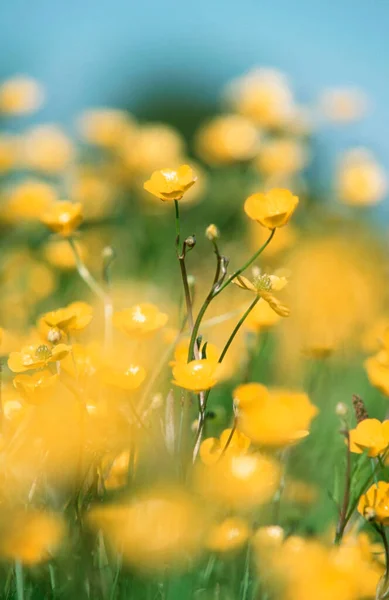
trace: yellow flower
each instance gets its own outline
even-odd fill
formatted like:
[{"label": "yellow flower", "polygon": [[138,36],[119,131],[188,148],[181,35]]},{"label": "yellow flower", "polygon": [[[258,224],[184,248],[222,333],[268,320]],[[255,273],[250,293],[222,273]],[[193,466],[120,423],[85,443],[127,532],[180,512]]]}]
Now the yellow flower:
[{"label": "yellow flower", "polygon": [[135,123],[128,113],[121,110],[106,108],[98,108],[85,111],[81,116],[79,120],[79,128],[82,136],[88,143],[105,148],[117,148],[122,141],[124,136],[130,133],[135,134]]},{"label": "yellow flower", "polygon": [[33,346],[35,345],[26,346],[19,352],[11,352],[8,361],[8,366],[12,372],[21,373],[30,370],[40,369],[45,367],[50,363],[60,361],[67,356],[71,349],[71,347],[64,344],[59,344],[50,349],[47,345],[43,345]]},{"label": "yellow flower", "polygon": [[58,374],[52,374],[49,370],[44,370],[30,375],[24,374],[16,376],[13,380],[13,385],[20,393],[25,400],[32,404],[40,404],[43,402],[52,398],[54,389],[58,379]]},{"label": "yellow flower", "polygon": [[51,185],[37,180],[26,180],[12,188],[6,195],[6,201],[5,210],[7,219],[18,220],[38,219],[45,210],[53,203],[57,201],[57,195],[55,190]]},{"label": "yellow flower", "polygon": [[237,387],[233,392],[234,401],[237,407],[238,423],[238,428],[254,442],[261,445],[278,447],[293,444],[309,435],[309,428],[312,420],[318,412],[317,408],[311,404],[307,394],[279,389],[269,390],[261,384],[249,383]]},{"label": "yellow flower", "polygon": [[189,493],[176,489],[156,489],[137,494],[136,498],[128,504],[103,506],[90,509],[88,520],[93,528],[101,529],[112,546],[122,553],[125,562],[143,571],[155,571],[164,570],[168,567],[183,567],[201,551],[205,529],[205,521],[201,510]]},{"label": "yellow flower", "polygon": [[61,365],[64,371],[76,379],[87,378],[91,378],[97,372],[97,362],[94,349],[89,346],[86,347],[83,345],[77,343],[72,345],[72,352],[66,356]]},{"label": "yellow flower", "polygon": [[143,367],[135,364],[130,364],[123,367],[116,364],[106,364],[99,369],[99,375],[101,380],[105,385],[125,391],[132,391],[140,387],[146,376],[146,372]]},{"label": "yellow flower", "polygon": [[290,313],[289,308],[282,304],[272,293],[272,291],[278,291],[284,288],[287,283],[287,279],[284,277],[279,277],[275,275],[260,274],[252,282],[242,275],[238,275],[233,281],[234,284],[243,289],[251,291],[257,294],[281,317],[288,317]]},{"label": "yellow flower", "polygon": [[18,166],[20,159],[20,141],[18,137],[14,135],[4,134],[0,134],[0,173],[6,173]]},{"label": "yellow flower", "polygon": [[338,175],[338,192],[341,199],[345,204],[359,206],[376,204],[385,197],[388,187],[387,175],[383,169],[369,152],[363,149],[356,149],[345,154],[340,164]]},{"label": "yellow flower", "polygon": [[220,236],[220,234],[219,230],[215,224],[211,224],[206,228],[206,232],[205,232],[207,239],[209,239],[211,241],[217,240]]},{"label": "yellow flower", "polygon": [[[174,360],[170,363],[172,367],[173,366],[178,363],[187,363],[189,347],[190,340],[188,338],[184,338],[179,341],[176,345],[174,351]],[[206,345],[206,358],[216,363],[220,355],[220,351],[214,344],[208,343]],[[203,343],[200,348],[200,356],[204,351],[205,347],[205,343]]]},{"label": "yellow flower", "polygon": [[366,449],[368,452],[368,456],[375,457],[384,452],[389,446],[389,420],[381,422],[376,419],[365,419],[359,423],[355,429],[350,430],[350,450],[355,453],[361,454]]},{"label": "yellow flower", "polygon": [[146,174],[162,168],[167,164],[175,165],[180,164],[184,151],[184,143],[182,138],[174,128],[163,124],[154,124],[141,127],[136,131],[134,136],[132,132],[123,139],[122,146],[122,155],[125,166],[137,174]]},{"label": "yellow flower", "polygon": [[[232,429],[225,429],[221,434],[219,439],[217,438],[206,438],[201,444],[199,454],[201,459],[204,464],[209,465],[216,463],[223,456],[227,454],[239,455],[247,453],[251,442],[249,438],[239,431],[234,431],[234,432],[231,438]],[[227,443],[230,438],[229,443],[227,448]]]},{"label": "yellow flower", "polygon": [[74,231],[81,223],[83,219],[82,206],[80,203],[74,203],[67,201],[60,201],[52,204],[51,208],[42,215],[41,222],[54,232],[66,237],[71,235]]},{"label": "yellow flower", "polygon": [[[125,450],[113,458],[108,458],[103,461],[103,468],[105,471],[105,466],[108,465],[107,473],[104,478],[104,486],[106,490],[115,490],[123,487],[127,484],[131,455],[131,451]],[[136,461],[136,454],[135,459]]]},{"label": "yellow flower", "polygon": [[[46,260],[53,266],[63,270],[71,270],[76,268],[76,263],[74,253],[67,240],[63,239],[50,239],[44,247],[44,255]],[[75,243],[77,247],[78,253],[83,261],[84,263],[87,256],[87,247],[78,240]]]},{"label": "yellow flower", "polygon": [[255,154],[258,148],[259,138],[259,134],[257,129],[247,118],[237,115],[226,115],[214,119],[199,130],[197,134],[197,138],[196,142],[198,154],[207,162],[211,164],[226,164],[234,162],[250,160]]},{"label": "yellow flower", "polygon": [[0,112],[9,115],[18,115],[31,113],[38,109],[42,105],[44,98],[44,93],[42,88],[36,80],[25,76],[17,76],[4,81],[0,86]]},{"label": "yellow flower", "polygon": [[259,170],[267,177],[285,177],[293,175],[300,171],[307,165],[308,159],[308,155],[302,143],[295,139],[273,139],[266,142],[262,145],[255,163]]},{"label": "yellow flower", "polygon": [[187,165],[183,165],[176,170],[170,169],[163,169],[152,174],[150,179],[144,183],[144,189],[164,201],[175,200],[180,200],[188,189],[196,182],[196,177],[191,168]]},{"label": "yellow flower", "polygon": [[23,140],[22,152],[25,165],[30,169],[40,171],[51,174],[63,171],[69,164],[73,156],[73,147],[67,136],[57,127],[53,125],[39,125],[28,131]]},{"label": "yellow flower", "polygon": [[384,394],[384,395],[389,396],[389,353],[385,350],[381,350],[374,356],[367,359],[364,364],[370,383]]},{"label": "yellow flower", "polygon": [[289,190],[276,188],[264,193],[255,193],[245,200],[244,209],[247,215],[252,219],[256,221],[265,227],[272,229],[284,226],[288,223],[299,202],[298,198],[292,194]]},{"label": "yellow flower", "polygon": [[221,553],[233,551],[240,548],[248,541],[251,532],[247,522],[239,517],[235,517],[233,518],[228,518],[219,524],[214,526],[209,533],[206,540],[206,547],[211,551]]},{"label": "yellow flower", "polygon": [[87,221],[100,220],[109,216],[114,209],[116,189],[114,183],[108,180],[104,173],[95,173],[91,170],[83,169],[75,177],[71,188],[70,195],[74,202],[80,202],[83,207],[83,212]]},{"label": "yellow flower", "polygon": [[378,483],[374,483],[365,494],[361,495],[358,505],[358,512],[366,519],[370,521],[375,521],[385,526],[389,525],[389,483],[382,481],[378,481]]},{"label": "yellow flower", "polygon": [[223,508],[239,510],[239,509],[248,510],[267,502],[272,498],[278,487],[280,478],[280,467],[274,460],[258,453],[249,453],[237,455],[226,453],[220,460],[210,465],[198,464],[195,480],[199,490],[207,499],[223,506]]},{"label": "yellow flower", "polygon": [[217,375],[217,364],[214,360],[208,359],[200,359],[185,363],[177,362],[173,368],[174,384],[185,389],[198,392],[209,389],[215,386],[218,382]]},{"label": "yellow flower", "polygon": [[281,318],[281,315],[274,311],[269,304],[269,303],[262,299],[261,299],[251,311],[245,321],[244,326],[248,329],[252,331],[259,331],[263,329],[267,329],[273,326],[279,322]]},{"label": "yellow flower", "polygon": [[150,303],[143,303],[115,313],[113,317],[113,323],[116,328],[131,336],[138,337],[146,336],[155,332],[165,326],[168,320],[168,315],[159,311],[159,309],[154,305]]},{"label": "yellow flower", "polygon": [[88,303],[78,301],[80,302],[74,302],[64,308],[49,312],[45,314],[41,317],[40,322],[44,324],[49,328],[57,328],[66,333],[82,330],[89,325],[93,317],[93,309]]}]

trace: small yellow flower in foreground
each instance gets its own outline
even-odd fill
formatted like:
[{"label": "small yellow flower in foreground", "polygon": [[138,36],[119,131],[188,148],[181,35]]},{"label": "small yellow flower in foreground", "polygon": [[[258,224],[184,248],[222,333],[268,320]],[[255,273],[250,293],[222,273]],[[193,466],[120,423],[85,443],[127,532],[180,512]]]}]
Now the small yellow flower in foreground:
[{"label": "small yellow flower in foreground", "polygon": [[177,362],[173,368],[173,383],[178,386],[193,391],[203,391],[212,388],[217,384],[218,380],[216,376],[217,364],[213,359],[200,359],[198,360],[194,360],[188,363]]},{"label": "small yellow flower in foreground", "polygon": [[140,387],[146,376],[146,370],[141,366],[133,364],[123,367],[111,364],[113,365],[106,365],[99,370],[99,375],[103,384],[125,391],[131,391]]},{"label": "small yellow flower in foreground", "polygon": [[365,494],[361,495],[358,505],[358,511],[367,521],[375,521],[385,526],[389,525],[389,483],[384,481],[378,481],[378,483],[374,483]]},{"label": "small yellow flower in foreground", "polygon": [[71,235],[78,227],[81,223],[83,219],[82,206],[80,203],[74,203],[67,201],[58,201],[60,202],[53,203],[49,209],[41,216],[41,222],[54,232],[66,237]]},{"label": "small yellow flower in foreground", "polygon": [[113,323],[116,328],[131,336],[140,337],[150,334],[160,329],[165,326],[168,320],[168,315],[159,311],[158,307],[150,303],[143,303],[121,311],[116,312],[113,317]]},{"label": "small yellow flower in foreground", "polygon": [[288,223],[299,202],[298,197],[293,195],[289,190],[274,188],[268,192],[260,193],[256,193],[248,197],[244,205],[244,209],[247,215],[252,219],[256,221],[265,227],[272,229],[284,226]]},{"label": "small yellow flower in foreground", "polygon": [[233,392],[234,401],[237,407],[238,423],[238,428],[255,443],[266,446],[278,447],[293,444],[309,435],[309,428],[312,420],[318,412],[317,408],[311,404],[307,394],[279,389],[268,389],[263,385],[255,383],[239,385]]},{"label": "small yellow flower in foreground", "polygon": [[26,76],[17,76],[4,81],[0,86],[0,112],[9,115],[18,115],[31,113],[38,109],[42,105],[44,98],[44,93],[42,88],[38,82],[34,79]]},{"label": "small yellow flower in foreground", "polygon": [[20,393],[23,398],[32,404],[39,404],[47,400],[50,400],[53,396],[53,392],[58,379],[58,374],[53,374],[47,370],[43,370],[30,375],[25,374],[17,375],[13,380],[13,385]]},{"label": "small yellow flower in foreground", "polygon": [[68,165],[72,159],[74,150],[71,142],[62,130],[54,125],[41,125],[35,127],[28,131],[22,141],[22,153],[25,166],[30,169],[44,172],[49,174],[58,173],[64,170]]},{"label": "small yellow flower in foreground", "polygon": [[3,559],[10,560],[16,560],[26,565],[34,565],[47,561],[55,554],[65,534],[65,525],[61,517],[55,514],[33,510],[15,510],[10,514],[5,511],[0,523],[0,555]]},{"label": "small yellow flower in foreground", "polygon": [[57,328],[66,333],[82,330],[89,325],[93,317],[93,311],[92,306],[84,302],[74,302],[63,308],[49,312],[43,315],[40,320],[50,328]]},{"label": "small yellow flower in foreground", "polygon": [[[220,458],[226,454],[240,455],[247,453],[249,447],[251,443],[250,439],[239,431],[234,431],[234,432],[231,438],[232,429],[225,429],[221,434],[219,439],[217,438],[206,438],[201,444],[199,454],[201,459],[204,464],[209,465],[216,463]],[[229,444],[227,448],[227,443],[230,438]]]},{"label": "small yellow flower in foreground", "polygon": [[172,169],[163,169],[152,174],[150,179],[144,183],[144,189],[164,201],[175,200],[180,200],[188,189],[196,182],[196,177],[190,166],[186,165],[183,165],[176,170]]},{"label": "small yellow flower in foreground", "polygon": [[259,135],[257,127],[249,120],[242,116],[238,115],[226,115],[217,117],[205,125],[201,127],[196,136],[196,145],[198,154],[207,162],[211,164],[226,164],[241,161],[247,161],[254,157],[258,149],[259,141]]},{"label": "small yellow flower in foreground", "polygon": [[206,540],[206,547],[211,551],[221,553],[233,551],[242,547],[249,539],[251,532],[247,521],[238,517],[231,518],[228,518],[219,524],[211,528]]},{"label": "small yellow flower in foreground", "polygon": [[389,420],[382,422],[376,419],[372,419],[368,418],[360,422],[355,429],[350,430],[350,450],[355,453],[361,454],[364,450],[368,450],[368,456],[375,457],[382,453],[389,448]]},{"label": "small yellow flower in foreground", "polygon": [[39,369],[46,367],[50,363],[60,361],[67,356],[71,349],[70,346],[63,344],[59,344],[51,348],[46,345],[35,345],[26,346],[19,352],[11,352],[8,361],[8,366],[10,370],[17,373],[21,373],[25,371]]}]

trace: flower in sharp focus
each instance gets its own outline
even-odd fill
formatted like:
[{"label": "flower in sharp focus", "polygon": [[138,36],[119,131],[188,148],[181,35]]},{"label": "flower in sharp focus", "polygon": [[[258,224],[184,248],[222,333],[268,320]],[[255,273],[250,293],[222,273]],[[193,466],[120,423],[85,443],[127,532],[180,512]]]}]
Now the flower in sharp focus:
[{"label": "flower in sharp focus", "polygon": [[368,451],[368,456],[372,457],[376,457],[384,452],[389,446],[389,420],[382,422],[376,419],[372,419],[368,418],[361,421],[355,429],[350,430],[350,451],[359,454],[366,450]]},{"label": "flower in sharp focus", "polygon": [[36,80],[25,76],[17,76],[4,81],[0,86],[0,113],[8,115],[19,115],[32,113],[42,105],[44,98],[44,93],[42,88]]},{"label": "flower in sharp focus", "polygon": [[239,455],[246,454],[252,441],[249,438],[239,431],[234,431],[232,435],[232,429],[226,429],[221,433],[220,438],[206,438],[201,444],[199,454],[202,462],[206,465],[210,465],[216,463],[220,458],[226,454]]},{"label": "flower in sharp focus", "polygon": [[383,481],[379,481],[373,484],[366,493],[361,496],[358,505],[358,511],[367,521],[374,521],[385,526],[389,525],[389,483]]},{"label": "flower in sharp focus", "polygon": [[47,370],[39,371],[31,375],[23,374],[17,375],[13,380],[13,384],[16,389],[26,401],[32,404],[39,404],[52,398],[54,389],[58,379],[58,374],[53,374]]},{"label": "flower in sharp focus", "polygon": [[188,189],[196,182],[196,177],[192,169],[187,165],[183,165],[176,170],[172,169],[164,169],[154,172],[149,180],[144,183],[144,189],[164,201],[180,200]]},{"label": "flower in sharp focus", "polygon": [[78,227],[83,221],[82,207],[81,203],[73,203],[69,201],[60,201],[52,204],[50,208],[42,215],[41,222],[54,232],[66,237],[70,236]]},{"label": "flower in sharp focus", "polygon": [[113,323],[116,328],[124,332],[130,336],[137,337],[142,337],[155,332],[165,326],[168,320],[168,315],[159,311],[158,307],[150,303],[143,303],[121,311],[116,312],[113,316]]},{"label": "flower in sharp focus", "polygon": [[218,365],[213,359],[200,359],[191,361],[188,363],[183,363],[179,362],[174,364],[173,371],[173,383],[178,386],[189,390],[198,392],[207,390],[215,386],[218,382],[217,373]]},{"label": "flower in sharp focus", "polygon": [[293,195],[289,190],[274,188],[268,192],[260,193],[256,193],[248,197],[244,205],[244,209],[247,215],[252,219],[256,221],[265,227],[272,229],[285,226],[289,221],[295,210],[299,202],[298,197]]},{"label": "flower in sharp focus", "polygon": [[287,285],[287,279],[284,277],[280,277],[275,275],[259,274],[252,282],[244,276],[240,275],[233,279],[233,282],[240,288],[256,293],[263,300],[281,317],[288,317],[290,313],[289,308],[284,305],[274,296],[272,292],[281,290]]},{"label": "flower in sharp focus", "polygon": [[48,346],[43,344],[41,345],[32,345],[23,347],[20,352],[11,352],[8,361],[8,366],[12,372],[21,373],[30,370],[40,369],[45,367],[50,363],[60,361],[68,355],[71,350],[70,346],[63,344],[59,344],[51,348]]},{"label": "flower in sharp focus", "polygon": [[244,519],[237,517],[231,517],[212,527],[206,539],[206,546],[210,551],[220,553],[230,552],[240,548],[248,541],[251,533],[249,525]]}]

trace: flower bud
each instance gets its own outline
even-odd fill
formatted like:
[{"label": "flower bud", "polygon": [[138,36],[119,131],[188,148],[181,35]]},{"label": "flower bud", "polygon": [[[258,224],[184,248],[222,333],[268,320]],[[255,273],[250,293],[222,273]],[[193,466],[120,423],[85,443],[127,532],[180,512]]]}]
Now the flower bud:
[{"label": "flower bud", "polygon": [[219,239],[220,235],[220,233],[218,229],[215,224],[210,224],[206,229],[205,236],[211,241],[213,241]]},{"label": "flower bud", "polygon": [[195,235],[191,235],[186,238],[184,243],[187,248],[192,249],[196,244],[196,240]]},{"label": "flower bud", "polygon": [[348,407],[345,403],[341,402],[338,402],[335,409],[335,414],[340,417],[345,417],[348,413]]},{"label": "flower bud", "polygon": [[63,336],[63,334],[61,330],[57,327],[52,327],[48,332],[47,336],[47,340],[51,343],[53,344],[57,344],[62,340]]}]

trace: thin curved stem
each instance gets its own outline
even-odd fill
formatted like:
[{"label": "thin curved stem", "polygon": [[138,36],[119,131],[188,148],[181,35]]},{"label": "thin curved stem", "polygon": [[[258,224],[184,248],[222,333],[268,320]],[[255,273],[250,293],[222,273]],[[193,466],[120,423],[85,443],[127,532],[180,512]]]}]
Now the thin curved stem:
[{"label": "thin curved stem", "polygon": [[251,304],[242,316],[235,327],[228,340],[218,360],[219,364],[222,362],[229,348],[238,332],[249,314],[260,300],[260,296],[258,295]]}]

